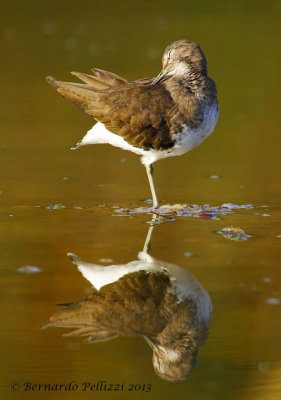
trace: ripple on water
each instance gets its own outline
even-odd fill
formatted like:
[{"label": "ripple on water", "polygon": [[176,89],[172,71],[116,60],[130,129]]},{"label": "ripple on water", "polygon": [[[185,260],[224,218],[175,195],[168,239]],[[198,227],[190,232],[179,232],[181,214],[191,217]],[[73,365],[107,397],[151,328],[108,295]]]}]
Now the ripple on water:
[{"label": "ripple on water", "polygon": [[36,266],[27,265],[25,266],[20,267],[16,270],[18,270],[18,272],[26,274],[33,274],[42,272],[42,269],[41,268]]}]

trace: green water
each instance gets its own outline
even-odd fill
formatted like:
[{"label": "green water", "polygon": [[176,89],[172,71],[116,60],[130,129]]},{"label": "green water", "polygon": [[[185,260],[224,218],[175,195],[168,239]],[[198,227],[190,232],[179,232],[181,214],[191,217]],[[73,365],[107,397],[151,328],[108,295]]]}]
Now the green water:
[{"label": "green water", "polygon": [[[6,399],[48,398],[49,392],[24,392],[24,382],[53,384],[104,380],[117,383],[151,385],[152,392],[81,392],[81,387],[75,392],[55,392],[50,395],[56,399],[96,398],[101,399],[161,398],[218,399],[279,399],[281,395],[280,294],[281,195],[280,168],[280,2],[248,1],[178,1],[55,1],[42,2],[13,0],[2,6],[1,20],[2,88],[0,159],[1,242],[2,246],[1,275],[1,391]],[[83,339],[61,337],[68,330],[52,329],[42,331],[37,327],[56,311],[56,304],[77,301],[91,293],[91,287],[65,254],[71,251],[91,263],[109,265],[100,259],[109,259],[115,264],[126,264],[135,259],[142,249],[151,217],[145,213],[128,215],[116,212],[118,208],[146,207],[150,193],[145,171],[137,156],[109,146],[89,146],[72,153],[70,149],[92,125],[93,121],[59,96],[43,79],[48,74],[67,81],[73,79],[69,71],[89,72],[93,66],[116,72],[130,80],[158,74],[161,69],[161,54],[168,43],[184,38],[199,42],[207,58],[210,75],[217,84],[220,109],[220,117],[214,132],[203,144],[188,154],[158,162],[155,166],[155,182],[161,204],[189,204],[219,206],[226,203],[251,206],[213,219],[179,216],[173,221],[156,226],[153,233],[151,256],[178,265],[190,271],[208,292],[214,306],[208,341],[200,350],[196,368],[187,380],[176,383],[165,382],[154,374],[151,359],[151,349],[141,337],[121,337],[104,343],[84,344]],[[251,236],[247,240],[231,241],[216,232],[228,226],[240,227]],[[25,265],[37,266],[42,272],[31,274],[20,273],[17,269]],[[20,388],[17,392],[10,389],[11,382],[19,382]],[[57,203],[65,206],[52,209]]]}]

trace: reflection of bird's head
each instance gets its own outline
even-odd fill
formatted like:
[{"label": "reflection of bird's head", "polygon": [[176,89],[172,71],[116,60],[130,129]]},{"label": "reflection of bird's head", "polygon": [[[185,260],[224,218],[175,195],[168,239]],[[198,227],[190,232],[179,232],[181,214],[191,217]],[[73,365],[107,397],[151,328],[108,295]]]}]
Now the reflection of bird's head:
[{"label": "reflection of bird's head", "polygon": [[153,350],[153,356],[152,361],[154,369],[158,376],[163,379],[172,382],[186,379],[189,376],[196,364],[199,345],[195,341],[190,339],[191,338],[181,340],[177,343],[175,343],[170,347],[164,347],[160,345],[157,345],[150,340],[151,339],[145,338],[148,342]]}]

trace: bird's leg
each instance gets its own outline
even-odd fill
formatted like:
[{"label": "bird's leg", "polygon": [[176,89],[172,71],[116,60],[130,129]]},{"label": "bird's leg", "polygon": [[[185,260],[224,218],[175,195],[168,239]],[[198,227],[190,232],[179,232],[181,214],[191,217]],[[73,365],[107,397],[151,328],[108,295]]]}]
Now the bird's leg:
[{"label": "bird's leg", "polygon": [[148,254],[149,254],[151,247],[151,243],[150,245],[151,239],[151,238],[154,226],[152,225],[151,225],[148,232],[145,243],[143,248],[143,252],[147,253]]},{"label": "bird's leg", "polygon": [[158,208],[159,206],[158,200],[156,194],[153,179],[153,168],[152,164],[148,164],[150,165],[146,165],[146,169],[149,182],[152,195],[153,202],[153,206],[154,208]]},{"label": "bird's leg", "polygon": [[150,254],[149,253],[151,249],[151,239],[154,227],[154,223],[157,218],[157,215],[155,214],[153,214],[152,219],[150,222],[150,226],[148,231],[146,239],[144,244],[143,251],[144,252],[148,254]]}]

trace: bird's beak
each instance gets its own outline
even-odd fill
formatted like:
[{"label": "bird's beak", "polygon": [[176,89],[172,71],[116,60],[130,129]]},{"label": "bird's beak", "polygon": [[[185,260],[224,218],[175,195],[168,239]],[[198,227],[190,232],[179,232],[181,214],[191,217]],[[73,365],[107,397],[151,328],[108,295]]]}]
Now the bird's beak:
[{"label": "bird's beak", "polygon": [[169,72],[167,70],[163,69],[155,79],[153,80],[152,85],[155,85],[157,83],[162,82],[168,79],[169,77]]}]

